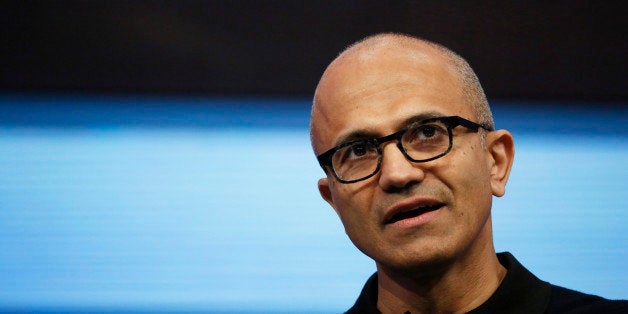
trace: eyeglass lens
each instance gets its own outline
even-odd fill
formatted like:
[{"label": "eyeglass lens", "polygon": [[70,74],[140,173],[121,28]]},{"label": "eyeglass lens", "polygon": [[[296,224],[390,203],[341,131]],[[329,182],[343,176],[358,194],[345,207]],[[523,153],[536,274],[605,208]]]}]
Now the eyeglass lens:
[{"label": "eyeglass lens", "polygon": [[[336,151],[332,157],[332,166],[335,173],[341,180],[348,181],[360,180],[377,172],[381,157],[380,143],[373,139],[368,139],[361,141],[356,141]],[[435,121],[427,123],[412,125],[403,132],[401,136],[401,144],[404,154],[411,160],[417,162],[428,160],[443,154],[449,150],[450,140],[449,129],[442,121]]]}]

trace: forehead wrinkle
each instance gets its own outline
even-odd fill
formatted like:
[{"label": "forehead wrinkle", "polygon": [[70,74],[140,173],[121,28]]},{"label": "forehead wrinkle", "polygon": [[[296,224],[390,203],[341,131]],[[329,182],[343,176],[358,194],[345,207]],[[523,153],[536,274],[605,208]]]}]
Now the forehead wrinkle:
[{"label": "forehead wrinkle", "polygon": [[[422,94],[430,90],[438,89],[447,92],[461,93],[459,81],[446,62],[442,62],[438,56],[416,58],[412,58],[410,54],[392,58],[393,52],[386,52],[381,59],[358,62],[354,60],[337,60],[328,67],[321,80],[315,94],[315,99],[324,101],[316,101],[320,103],[326,103],[327,108],[331,103],[336,104],[333,109],[338,111],[340,107],[349,106],[341,109],[349,110],[379,95],[393,101],[397,94],[403,94],[409,91]],[[367,60],[371,58],[374,52],[370,52]],[[434,77],[435,73],[440,73],[439,78]],[[360,103],[355,103],[355,98],[359,99]],[[353,75],[345,75],[350,72]]]}]

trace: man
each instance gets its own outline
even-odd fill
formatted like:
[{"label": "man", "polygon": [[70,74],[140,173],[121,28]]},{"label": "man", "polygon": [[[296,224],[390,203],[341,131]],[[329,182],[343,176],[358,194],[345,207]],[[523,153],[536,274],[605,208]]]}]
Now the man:
[{"label": "man", "polygon": [[507,253],[496,254],[492,241],[491,208],[492,196],[503,196],[514,157],[513,136],[506,130],[494,130],[492,116],[483,91],[473,71],[463,59],[442,46],[412,37],[396,34],[380,34],[366,39],[346,49],[326,69],[315,91],[311,120],[311,137],[313,148],[327,176],[318,181],[319,194],[336,210],[352,243],[376,262],[377,272],[367,282],[357,301],[348,313],[528,313],[561,312],[575,310],[599,312],[628,311],[627,302],[607,300],[551,285],[536,278]]}]

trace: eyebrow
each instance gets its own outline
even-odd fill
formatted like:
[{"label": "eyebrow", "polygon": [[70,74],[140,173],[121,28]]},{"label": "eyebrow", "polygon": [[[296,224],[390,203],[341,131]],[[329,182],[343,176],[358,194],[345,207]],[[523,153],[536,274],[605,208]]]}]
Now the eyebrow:
[{"label": "eyebrow", "polygon": [[[334,147],[350,142],[358,140],[362,140],[381,137],[375,132],[370,130],[364,129],[366,130],[356,130],[342,136],[335,142]],[[433,111],[427,111],[429,112],[424,112],[409,117],[403,120],[399,125],[398,131],[409,125],[414,123],[433,118],[441,117],[445,116],[441,112]]]},{"label": "eyebrow", "polygon": [[412,116],[404,120],[401,125],[404,127],[414,123],[419,122],[430,119],[447,116],[440,112],[434,111],[429,111],[416,115]]}]

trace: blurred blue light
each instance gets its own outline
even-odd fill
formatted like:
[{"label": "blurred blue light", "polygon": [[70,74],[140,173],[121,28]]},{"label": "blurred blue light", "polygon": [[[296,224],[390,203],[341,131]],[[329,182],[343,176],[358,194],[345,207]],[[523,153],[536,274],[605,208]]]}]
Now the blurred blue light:
[{"label": "blurred blue light", "polygon": [[[90,309],[211,311],[244,312],[340,312],[351,306],[367,277],[374,271],[374,264],[349,243],[333,210],[318,196],[315,183],[322,174],[311,151],[308,134],[309,100],[285,100],[112,97],[97,96],[67,97],[1,95],[0,100],[0,274],[0,309]],[[627,113],[621,106],[571,107],[559,104],[511,103],[494,103],[496,125],[512,130],[516,138],[516,160],[506,196],[495,201],[493,218],[497,250],[509,250],[540,278],[561,285],[611,298],[628,298],[627,242],[628,204],[626,192],[628,149]]]}]

